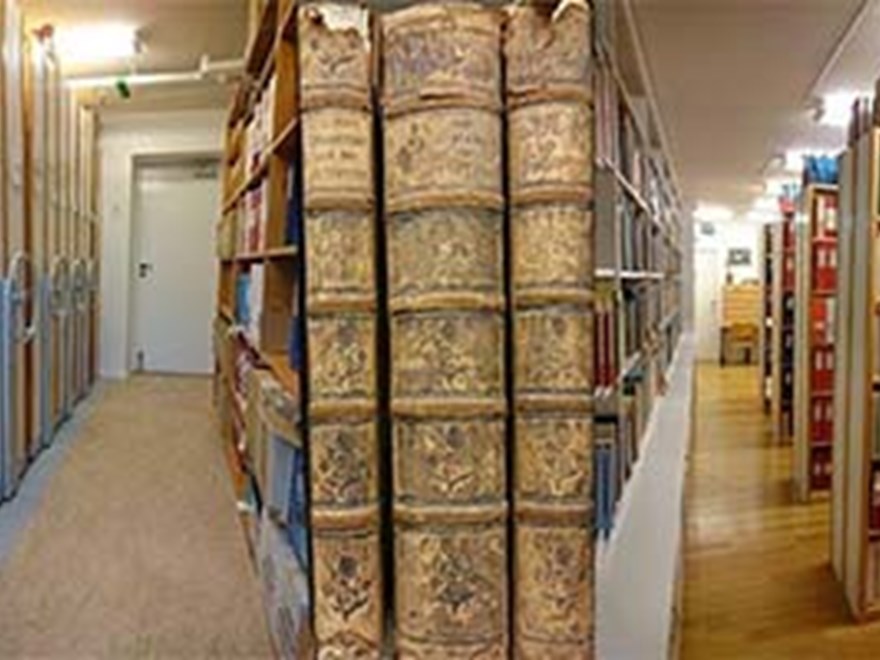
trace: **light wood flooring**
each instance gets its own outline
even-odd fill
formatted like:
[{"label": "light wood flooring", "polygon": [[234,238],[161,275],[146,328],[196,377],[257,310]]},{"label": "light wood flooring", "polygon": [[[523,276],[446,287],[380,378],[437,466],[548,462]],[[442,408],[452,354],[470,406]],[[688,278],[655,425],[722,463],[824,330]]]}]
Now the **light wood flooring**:
[{"label": "light wood flooring", "polygon": [[795,503],[791,482],[792,448],[773,446],[769,416],[763,415],[756,368],[700,366],[697,384],[697,430],[688,482],[683,636],[682,653],[684,660],[757,659],[817,659],[880,658],[880,624],[858,626],[852,623],[830,565],[830,500],[825,496],[807,505]]}]

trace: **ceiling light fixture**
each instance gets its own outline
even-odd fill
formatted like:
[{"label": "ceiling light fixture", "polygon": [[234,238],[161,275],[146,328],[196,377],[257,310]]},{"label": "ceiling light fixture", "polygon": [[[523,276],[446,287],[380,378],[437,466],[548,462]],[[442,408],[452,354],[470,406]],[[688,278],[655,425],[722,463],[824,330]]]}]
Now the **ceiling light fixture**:
[{"label": "ceiling light fixture", "polygon": [[761,224],[765,223],[772,222],[778,219],[778,216],[769,210],[755,209],[751,209],[745,216],[748,221]]},{"label": "ceiling light fixture", "polygon": [[778,212],[779,208],[779,201],[777,196],[766,195],[756,199],[753,203],[752,211],[768,214]]},{"label": "ceiling light fixture", "polygon": [[69,64],[85,64],[130,58],[137,54],[139,45],[136,27],[124,24],[109,23],[105,24],[84,25],[58,29],[55,36],[55,43],[62,62]]},{"label": "ceiling light fixture", "polygon": [[821,105],[818,117],[820,124],[844,128],[848,126],[852,115],[852,107],[857,98],[869,95],[861,92],[845,91],[837,91],[823,96],[821,100]]},{"label": "ceiling light fixture", "polygon": [[793,177],[772,177],[765,180],[764,185],[764,193],[766,196],[779,197],[798,185],[798,180]]},{"label": "ceiling light fixture", "polygon": [[732,220],[734,216],[733,211],[729,208],[724,206],[713,204],[707,204],[700,202],[693,215],[694,219],[700,222],[723,222]]},{"label": "ceiling light fixture", "polygon": [[835,153],[826,149],[807,149],[800,148],[796,149],[790,149],[784,153],[784,171],[793,174],[799,174],[803,172],[805,165],[805,160],[809,157],[820,157],[827,156],[834,157]]}]

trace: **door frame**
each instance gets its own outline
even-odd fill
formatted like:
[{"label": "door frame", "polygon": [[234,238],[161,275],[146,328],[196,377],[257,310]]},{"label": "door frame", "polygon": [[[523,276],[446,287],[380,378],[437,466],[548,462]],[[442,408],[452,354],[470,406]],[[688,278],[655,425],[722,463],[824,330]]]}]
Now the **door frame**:
[{"label": "door frame", "polygon": [[137,285],[138,259],[138,244],[141,234],[141,220],[137,211],[139,197],[138,182],[138,173],[142,167],[157,167],[187,164],[199,161],[216,161],[218,168],[218,182],[221,207],[217,209],[218,219],[222,209],[223,199],[222,172],[223,156],[221,150],[202,151],[191,151],[136,154],[131,157],[131,189],[129,214],[131,219],[128,248],[129,252],[128,267],[127,299],[126,308],[127,330],[125,340],[126,372],[129,376],[138,372],[135,368],[134,341],[136,333],[136,313],[138,301]]}]

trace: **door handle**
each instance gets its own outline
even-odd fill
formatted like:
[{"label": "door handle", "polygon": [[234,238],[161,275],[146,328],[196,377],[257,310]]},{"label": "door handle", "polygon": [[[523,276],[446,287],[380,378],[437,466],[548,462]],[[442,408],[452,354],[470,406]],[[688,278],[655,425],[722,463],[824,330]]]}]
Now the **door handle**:
[{"label": "door handle", "polygon": [[153,264],[146,262],[141,262],[138,268],[139,278],[144,279],[153,271]]}]

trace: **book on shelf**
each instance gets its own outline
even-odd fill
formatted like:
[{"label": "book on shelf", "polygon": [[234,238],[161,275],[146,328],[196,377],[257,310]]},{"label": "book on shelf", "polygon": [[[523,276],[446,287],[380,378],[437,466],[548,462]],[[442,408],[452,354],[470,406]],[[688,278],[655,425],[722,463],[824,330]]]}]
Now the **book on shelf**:
[{"label": "book on shelf", "polygon": [[814,297],[811,302],[812,339],[812,343],[816,345],[832,345],[834,341],[836,300],[832,297],[828,297],[818,298]]},{"label": "book on shelf", "polygon": [[832,475],[832,450],[830,446],[813,447],[810,458],[810,487],[814,490],[826,490],[830,488]]},{"label": "book on shelf", "polygon": [[617,466],[618,430],[618,421],[616,416],[598,416],[594,419],[596,490],[595,496],[596,518],[596,531],[601,536],[607,538],[613,529],[614,513],[617,501],[619,483]]},{"label": "book on shelf", "polygon": [[300,247],[302,244],[304,220],[301,195],[297,192],[299,187],[296,168],[292,165],[288,170],[286,178],[286,197],[287,201],[285,231],[285,244]]},{"label": "book on shelf", "polygon": [[246,170],[248,178],[255,175],[263,163],[265,157],[273,138],[273,121],[275,110],[276,75],[273,75],[255,103],[252,116],[245,129],[245,148],[247,169]]},{"label": "book on shelf", "polygon": [[595,331],[594,336],[595,348],[596,388],[614,388],[620,371],[618,344],[616,290],[611,282],[599,282],[596,287],[595,294],[596,298],[595,307]]},{"label": "book on shelf", "polygon": [[810,440],[813,445],[831,443],[833,436],[833,428],[834,424],[833,415],[833,400],[829,395],[814,396],[811,402],[811,413],[812,419]]},{"label": "book on shelf", "polygon": [[818,243],[813,246],[813,284],[815,292],[830,293],[834,293],[836,289],[837,259],[837,249],[835,243]]},{"label": "book on shelf", "polygon": [[816,207],[815,213],[816,233],[817,237],[836,237],[837,232],[838,206],[836,191],[834,194],[818,194],[815,201]]}]

